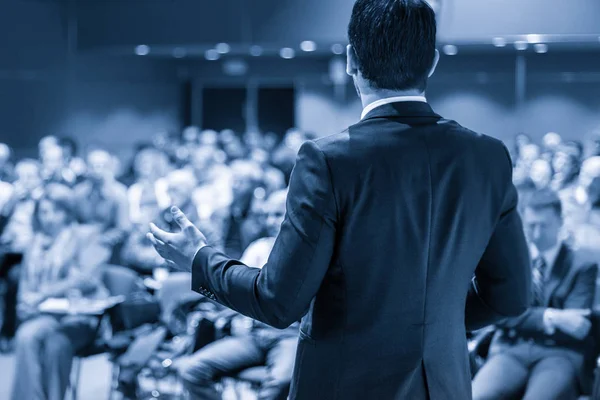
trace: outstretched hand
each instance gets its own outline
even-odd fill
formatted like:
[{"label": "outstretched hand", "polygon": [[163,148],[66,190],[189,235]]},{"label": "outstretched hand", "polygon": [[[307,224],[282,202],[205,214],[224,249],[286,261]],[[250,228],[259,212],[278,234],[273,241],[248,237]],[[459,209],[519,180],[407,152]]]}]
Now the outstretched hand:
[{"label": "outstretched hand", "polygon": [[166,261],[168,265],[177,269],[184,271],[191,271],[194,258],[198,250],[207,244],[205,236],[193,225],[181,210],[176,207],[172,207],[171,212],[174,219],[181,229],[181,231],[176,233],[171,233],[160,229],[152,223],[150,225],[150,231],[147,236],[160,256]]}]

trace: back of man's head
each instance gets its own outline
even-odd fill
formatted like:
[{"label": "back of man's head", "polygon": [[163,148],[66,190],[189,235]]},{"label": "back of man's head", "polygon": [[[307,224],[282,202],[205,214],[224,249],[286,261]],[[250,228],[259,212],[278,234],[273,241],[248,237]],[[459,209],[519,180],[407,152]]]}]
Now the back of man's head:
[{"label": "back of man's head", "polygon": [[348,30],[349,42],[356,56],[359,71],[374,89],[398,91],[413,89],[425,90],[428,77],[435,59],[436,31],[435,13],[425,0],[357,0],[354,6]]}]

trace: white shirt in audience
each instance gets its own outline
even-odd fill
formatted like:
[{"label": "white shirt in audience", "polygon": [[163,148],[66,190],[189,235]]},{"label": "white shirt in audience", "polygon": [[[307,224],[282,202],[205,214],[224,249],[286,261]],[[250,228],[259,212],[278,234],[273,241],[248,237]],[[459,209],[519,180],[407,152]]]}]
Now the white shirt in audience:
[{"label": "white shirt in audience", "polygon": [[265,237],[267,238],[262,238],[255,241],[249,245],[241,257],[240,261],[249,266],[254,267],[261,269],[267,262],[271,251],[274,245],[276,238],[272,237]]}]

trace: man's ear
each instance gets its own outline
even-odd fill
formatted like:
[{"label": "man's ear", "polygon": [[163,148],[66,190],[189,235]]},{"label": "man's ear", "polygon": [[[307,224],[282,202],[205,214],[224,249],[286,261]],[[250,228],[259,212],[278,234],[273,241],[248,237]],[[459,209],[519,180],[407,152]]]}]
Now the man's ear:
[{"label": "man's ear", "polygon": [[428,77],[431,77],[434,73],[436,69],[440,58],[440,54],[438,50],[436,48],[434,58],[432,65],[432,66],[429,72]]},{"label": "man's ear", "polygon": [[353,76],[357,75],[358,73],[358,67],[357,58],[354,50],[352,46],[348,44],[347,49],[347,62],[346,71],[348,75]]}]

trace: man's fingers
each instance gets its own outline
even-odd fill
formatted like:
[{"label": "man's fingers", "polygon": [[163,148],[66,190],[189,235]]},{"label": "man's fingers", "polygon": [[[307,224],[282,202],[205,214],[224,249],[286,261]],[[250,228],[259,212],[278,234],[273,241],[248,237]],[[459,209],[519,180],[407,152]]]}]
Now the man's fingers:
[{"label": "man's fingers", "polygon": [[159,240],[151,233],[147,233],[146,237],[147,237],[159,255],[165,259],[167,255],[166,250],[167,245],[163,242]]},{"label": "man's fingers", "polygon": [[157,227],[154,223],[150,223],[150,230],[153,236],[164,243],[169,243],[171,238],[175,234],[167,232]]},{"label": "man's fingers", "polygon": [[170,209],[174,219],[181,229],[182,231],[189,230],[194,227],[193,225],[182,211],[178,208],[174,206]]},{"label": "man's fingers", "polygon": [[572,311],[576,312],[579,315],[585,317],[587,317],[591,315],[591,310],[589,309],[577,309]]}]

